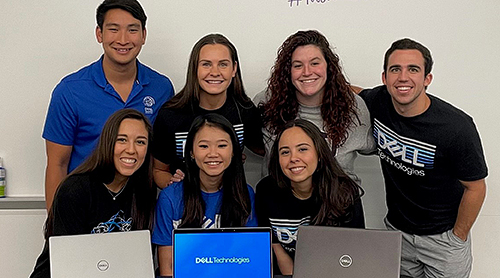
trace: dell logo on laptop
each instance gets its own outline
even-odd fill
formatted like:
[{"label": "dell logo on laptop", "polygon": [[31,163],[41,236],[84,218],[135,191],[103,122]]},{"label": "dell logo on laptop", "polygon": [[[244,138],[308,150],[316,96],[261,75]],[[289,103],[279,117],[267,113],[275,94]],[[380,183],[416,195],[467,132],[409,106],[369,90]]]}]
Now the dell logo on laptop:
[{"label": "dell logo on laptop", "polygon": [[342,267],[347,268],[351,266],[352,264],[352,259],[349,255],[345,254],[346,255],[342,255],[339,260],[339,263]]},{"label": "dell logo on laptop", "polygon": [[97,268],[101,271],[107,271],[109,267],[109,263],[105,260],[100,260],[97,264]]}]

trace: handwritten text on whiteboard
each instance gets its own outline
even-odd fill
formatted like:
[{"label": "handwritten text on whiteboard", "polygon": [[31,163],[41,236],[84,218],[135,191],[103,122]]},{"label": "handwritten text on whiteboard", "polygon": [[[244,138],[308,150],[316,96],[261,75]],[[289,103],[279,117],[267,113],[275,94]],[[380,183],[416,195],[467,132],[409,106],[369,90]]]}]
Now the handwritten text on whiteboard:
[{"label": "handwritten text on whiteboard", "polygon": [[289,3],[290,7],[299,6],[301,3],[306,5],[315,4],[323,4],[327,2],[330,2],[330,0],[287,0]]}]

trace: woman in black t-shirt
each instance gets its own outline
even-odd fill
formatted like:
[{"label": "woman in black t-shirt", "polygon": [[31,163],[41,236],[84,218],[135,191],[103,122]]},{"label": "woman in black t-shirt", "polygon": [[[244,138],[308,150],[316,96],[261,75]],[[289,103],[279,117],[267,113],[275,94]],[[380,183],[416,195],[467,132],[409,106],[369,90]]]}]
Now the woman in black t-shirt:
[{"label": "woman in black t-shirt", "polygon": [[286,124],[282,132],[278,134],[272,148],[269,169],[270,175],[259,182],[256,195],[256,209],[259,226],[267,226],[273,228],[273,249],[275,256],[277,268],[282,274],[292,275],[297,230],[300,225],[310,225],[339,226],[364,228],[364,219],[360,198],[363,193],[362,189],[344,173],[332,155],[331,150],[318,129],[313,123],[302,119],[298,119]]},{"label": "woman in black t-shirt", "polygon": [[112,114],[105,124],[97,145],[90,157],[72,172],[62,181],[57,190],[45,224],[45,236],[46,242],[30,277],[50,277],[50,268],[48,238],[52,236],[118,232],[126,232],[132,230],[152,230],[153,217],[156,198],[156,189],[153,185],[152,178],[152,159],[149,148],[152,137],[152,127],[147,118],[141,113],[134,109],[123,109]]},{"label": "woman in black t-shirt", "polygon": [[214,113],[224,116],[234,127],[241,147],[245,146],[258,155],[264,155],[264,146],[262,134],[262,125],[260,113],[245,92],[241,72],[241,66],[235,46],[225,37],[220,34],[209,34],[200,39],[193,47],[189,60],[185,85],[174,97],[162,106],[155,121],[154,128],[155,137],[153,142],[154,168],[154,180],[159,187],[163,188],[183,179],[185,170],[183,166],[183,153],[186,137],[192,122],[197,116],[209,113]]}]

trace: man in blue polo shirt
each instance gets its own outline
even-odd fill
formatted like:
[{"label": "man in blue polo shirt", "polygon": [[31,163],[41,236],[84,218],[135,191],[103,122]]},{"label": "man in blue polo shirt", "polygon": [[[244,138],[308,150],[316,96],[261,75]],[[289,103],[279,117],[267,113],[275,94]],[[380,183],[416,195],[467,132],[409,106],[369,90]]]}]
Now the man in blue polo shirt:
[{"label": "man in blue polo shirt", "polygon": [[137,57],[146,39],[146,15],[140,4],[135,0],[106,0],[97,8],[96,19],[97,23],[96,32],[97,41],[103,46],[104,53],[99,60],[65,77],[54,89],[48,111],[42,138],[46,140],[47,163],[45,185],[46,207],[50,208],[57,187],[64,177],[78,166],[91,152],[95,146],[103,126],[108,117],[117,110],[125,108],[134,108],[145,114],[153,123],[162,104],[172,97],[174,93],[172,83],[166,76],[162,75],[139,62]]}]

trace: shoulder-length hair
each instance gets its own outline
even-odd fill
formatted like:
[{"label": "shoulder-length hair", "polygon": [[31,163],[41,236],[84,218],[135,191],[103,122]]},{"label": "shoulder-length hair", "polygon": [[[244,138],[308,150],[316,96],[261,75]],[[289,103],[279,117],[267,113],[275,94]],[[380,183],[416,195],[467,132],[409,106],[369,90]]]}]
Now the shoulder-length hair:
[{"label": "shoulder-length hair", "polygon": [[327,64],[327,78],[325,86],[324,94],[321,105],[321,115],[324,122],[324,129],[328,137],[332,143],[332,147],[335,149],[344,143],[348,135],[348,130],[350,126],[357,117],[355,98],[350,88],[350,84],[343,74],[338,55],[334,53],[329,44],[328,40],[316,30],[311,30],[307,31],[300,31],[288,37],[283,43],[279,49],[275,63],[271,70],[271,75],[268,81],[267,96],[267,102],[263,104],[263,117],[264,125],[274,134],[279,133],[286,123],[296,118],[299,110],[299,103],[296,96],[296,89],[291,80],[291,71],[292,55],[296,48],[300,46],[311,45],[317,46],[322,52]]},{"label": "shoulder-length hair", "polygon": [[245,226],[251,213],[251,203],[243,169],[242,154],[236,135],[230,122],[221,115],[213,113],[199,116],[193,121],[186,141],[184,157],[186,165],[186,174],[183,183],[184,190],[183,194],[184,210],[180,227],[201,227],[205,213],[205,203],[203,200],[200,185],[200,170],[195,161],[191,156],[193,149],[194,139],[199,130],[205,126],[214,127],[228,133],[231,139],[233,156],[230,164],[223,174],[222,183],[223,196],[220,208],[221,222],[221,226],[226,227],[232,227]]},{"label": "shoulder-length hair", "polygon": [[280,188],[287,188],[292,190],[291,183],[288,177],[286,177],[281,169],[279,161],[279,142],[284,131],[292,127],[299,127],[312,139],[318,158],[317,168],[312,177],[313,191],[312,196],[320,206],[318,214],[313,218],[312,223],[315,225],[337,226],[352,219],[352,209],[355,202],[365,193],[340,167],[327,143],[321,134],[320,130],[312,123],[306,120],[299,119],[286,123],[283,129],[277,136],[272,148],[269,169],[270,174],[277,183]]},{"label": "shoulder-length hair", "polygon": [[[148,133],[148,147],[144,161],[140,168],[130,176],[127,185],[133,188],[133,193],[131,215],[133,220],[132,229],[147,229],[152,230],[152,226],[156,199],[156,188],[153,183],[152,174],[152,157],[151,153],[152,131],[152,127],[147,117],[140,112],[134,109],[122,109],[111,115],[105,123],[97,145],[90,156],[64,179],[61,184],[67,179],[74,175],[88,173],[95,177],[99,177],[103,183],[109,184],[114,180],[116,169],[113,158],[115,145],[119,129],[123,120],[128,119],[135,119],[143,122]],[[53,205],[49,212],[45,227],[45,237],[47,238],[53,234],[54,208]]]},{"label": "shoulder-length hair", "polygon": [[185,85],[174,97],[165,104],[166,107],[171,108],[183,108],[190,104],[192,109],[199,104],[201,88],[197,76],[199,62],[199,58],[202,47],[209,44],[213,45],[218,44],[224,45],[228,48],[233,65],[238,67],[235,75],[232,79],[231,83],[227,89],[227,96],[228,98],[232,97],[241,106],[245,108],[250,108],[252,105],[252,101],[246,94],[243,84],[241,70],[241,64],[239,60],[236,48],[226,37],[221,34],[208,34],[196,42],[191,52],[188,66]]}]

